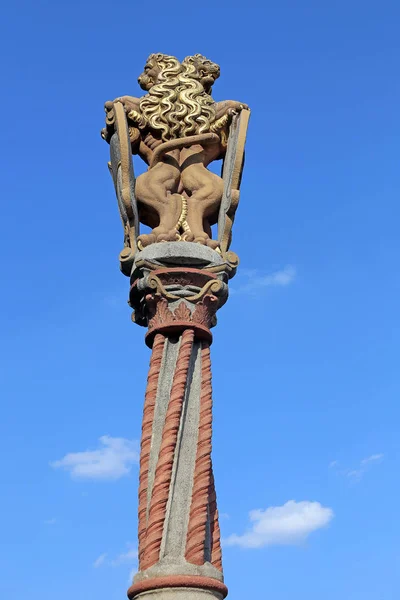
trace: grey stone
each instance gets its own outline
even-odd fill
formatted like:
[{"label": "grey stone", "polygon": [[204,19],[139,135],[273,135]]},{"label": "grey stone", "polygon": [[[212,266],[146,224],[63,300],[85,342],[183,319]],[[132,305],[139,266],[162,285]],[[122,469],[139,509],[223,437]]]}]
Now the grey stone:
[{"label": "grey stone", "polygon": [[160,557],[167,556],[183,557],[185,553],[187,529],[189,519],[196,454],[199,419],[199,408],[201,388],[201,366],[200,343],[194,342],[189,370],[181,421],[178,436],[175,459],[166,518],[167,526],[164,532],[164,538],[161,548]]},{"label": "grey stone", "polygon": [[227,215],[231,207],[232,200],[231,196],[233,172],[235,167],[240,119],[240,114],[233,117],[230,129],[228,145],[223,165],[223,173],[224,189],[219,212],[218,223],[218,241],[221,242],[225,230]]},{"label": "grey stone", "polygon": [[216,592],[194,588],[163,588],[165,589],[154,590],[142,593],[135,597],[136,599],[151,600],[222,600],[222,595]]},{"label": "grey stone", "polygon": [[179,346],[179,342],[175,342],[167,339],[165,343],[164,352],[160,371],[159,382],[157,392],[152,434],[149,464],[148,487],[147,493],[148,509],[150,502],[156,466],[160,447],[163,427],[166,413],[170,397],[171,387],[176,365]]},{"label": "grey stone", "polygon": [[139,260],[144,260],[164,266],[192,266],[198,268],[202,268],[224,264],[224,260],[220,254],[207,246],[201,244],[190,242],[162,242],[149,245],[135,255],[135,264]]},{"label": "grey stone", "polygon": [[182,557],[179,558],[171,556],[167,556],[163,558],[153,566],[143,571],[138,572],[133,579],[135,583],[140,581],[146,579],[171,575],[189,575],[210,577],[223,582],[223,573],[220,571],[210,563],[206,562],[202,565],[196,565],[189,563]]},{"label": "grey stone", "polygon": [[[154,268],[162,267],[193,268],[206,271],[212,268],[217,268],[216,277],[221,283],[220,290],[211,292],[218,297],[218,309],[224,305],[228,297],[228,279],[234,276],[235,272],[232,267],[218,252],[202,244],[187,242],[164,242],[149,245],[136,255],[131,274],[131,282],[135,284],[130,295],[130,305],[134,310],[136,323],[143,326],[148,325],[145,297],[149,289],[149,277],[152,277]],[[165,284],[165,288],[168,293],[183,299],[193,296],[201,291],[200,287],[190,284],[190,274],[188,280],[188,285],[182,283]],[[189,301],[188,306],[192,312],[196,306]],[[169,300],[171,311],[175,308],[174,302]]]}]

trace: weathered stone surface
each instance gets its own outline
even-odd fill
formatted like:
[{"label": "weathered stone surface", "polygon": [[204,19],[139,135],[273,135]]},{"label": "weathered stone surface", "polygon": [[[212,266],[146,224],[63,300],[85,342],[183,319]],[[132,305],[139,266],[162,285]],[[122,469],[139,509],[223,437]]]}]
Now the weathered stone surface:
[{"label": "weathered stone surface", "polygon": [[136,254],[135,259],[135,264],[142,260],[148,261],[163,266],[171,266],[173,267],[185,265],[189,267],[206,268],[224,264],[225,262],[220,253],[207,246],[201,244],[189,242],[181,242],[166,242],[156,243],[148,246]]},{"label": "weathered stone surface", "polygon": [[154,419],[152,431],[151,453],[150,454],[147,497],[149,506],[151,496],[151,492],[153,484],[156,465],[161,442],[162,431],[170,396],[173,378],[175,370],[179,347],[179,341],[176,339],[166,339],[160,373],[155,406]]},{"label": "weathered stone surface", "polygon": [[166,556],[179,558],[185,556],[186,539],[193,483],[193,476],[195,468],[196,446],[193,441],[197,439],[199,423],[199,408],[201,388],[201,367],[200,342],[194,342],[190,364],[181,422],[178,436],[176,456],[172,478],[172,483],[166,517],[167,522],[161,547],[160,557]]},{"label": "weathered stone surface", "polygon": [[145,600],[222,600],[223,596],[216,592],[209,590],[204,590],[197,588],[165,588],[167,589],[153,590],[144,592],[139,594],[134,598]]},{"label": "weathered stone surface", "polygon": [[[223,600],[227,594],[227,587],[221,582],[212,578],[204,577],[182,575],[180,576],[168,576],[155,578],[141,581],[132,585],[128,591],[128,597],[133,600],[139,597],[148,597],[147,594],[151,597],[160,599],[186,598],[189,600],[203,600],[210,599]],[[156,592],[160,594],[157,596],[150,596]]]},{"label": "weathered stone surface", "polygon": [[[191,321],[197,329],[199,339],[212,339],[205,331],[216,324],[215,313],[228,299],[228,280],[235,274],[237,257],[232,254],[232,262],[207,246],[188,242],[165,242],[150,245],[136,255],[131,274],[130,306],[134,309],[134,319],[137,324],[150,327],[146,342],[151,346],[153,335],[163,323],[168,329],[168,333],[180,333],[176,330],[177,322],[183,327],[185,323],[189,326]],[[214,302],[207,302],[211,297]],[[187,309],[183,308],[182,299]],[[157,321],[158,328],[154,329]],[[160,300],[162,304],[158,306]]]}]

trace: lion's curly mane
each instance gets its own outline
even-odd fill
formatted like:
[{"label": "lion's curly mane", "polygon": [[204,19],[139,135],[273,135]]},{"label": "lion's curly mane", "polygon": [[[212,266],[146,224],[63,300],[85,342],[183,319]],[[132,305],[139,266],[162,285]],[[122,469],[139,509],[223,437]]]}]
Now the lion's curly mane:
[{"label": "lion's curly mane", "polygon": [[181,64],[175,57],[162,54],[154,54],[149,57],[147,64],[152,64],[156,63],[160,70],[158,81],[151,86],[148,93],[140,99],[140,111],[146,125],[150,128],[161,132],[161,139],[165,141],[209,132],[212,124],[215,120],[215,114],[214,101],[200,82],[207,70],[214,71],[219,67],[201,55],[186,58]]}]

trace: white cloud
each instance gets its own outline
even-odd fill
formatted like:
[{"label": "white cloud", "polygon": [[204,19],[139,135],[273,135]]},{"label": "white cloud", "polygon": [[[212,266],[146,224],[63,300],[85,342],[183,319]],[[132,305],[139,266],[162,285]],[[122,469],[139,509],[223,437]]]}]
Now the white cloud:
[{"label": "white cloud", "polygon": [[107,553],[103,553],[94,561],[93,566],[95,568],[97,568],[104,564],[107,556]]},{"label": "white cloud", "polygon": [[348,477],[354,481],[360,481],[363,476],[366,472],[373,464],[377,464],[381,462],[384,457],[384,453],[378,453],[380,454],[375,454],[361,460],[358,468],[354,469],[348,469],[345,473]]},{"label": "white cloud", "polygon": [[287,265],[281,270],[268,274],[264,274],[257,270],[242,270],[241,275],[242,279],[246,278],[247,281],[238,287],[232,289],[232,293],[247,293],[256,292],[263,288],[275,286],[286,286],[292,283],[296,276],[296,271],[295,267],[291,265]]},{"label": "white cloud", "polygon": [[333,468],[337,466],[338,466],[339,462],[336,460],[334,460],[329,463],[329,468]]},{"label": "white cloud", "polygon": [[117,567],[121,565],[130,565],[131,569],[130,571],[131,573],[130,580],[137,571],[137,564],[138,552],[136,547],[132,544],[128,542],[126,551],[119,554],[113,559],[107,559],[107,553],[102,554],[94,561],[93,566],[95,569],[101,566],[112,567]]},{"label": "white cloud", "polygon": [[61,468],[70,472],[72,478],[79,479],[115,480],[129,474],[132,465],[139,462],[138,442],[122,438],[116,438],[106,435],[99,438],[100,446],[97,450],[90,450],[66,454],[61,460],[55,461],[49,464],[54,468]]},{"label": "white cloud", "polygon": [[305,540],[312,532],[328,525],[334,516],[333,509],[322,506],[319,502],[302,501],[298,502],[290,500],[282,506],[270,507],[264,510],[253,510],[248,514],[252,524],[250,529],[242,535],[233,534],[223,541],[225,546],[239,546],[245,548],[260,548],[270,545],[290,545],[297,544]]},{"label": "white cloud", "polygon": [[370,456],[366,458],[361,461],[361,465],[364,466],[371,463],[375,463],[381,461],[385,455],[382,453],[379,454],[375,454]]},{"label": "white cloud", "polygon": [[137,572],[137,567],[131,569],[129,575],[128,582],[129,586],[133,581],[133,579],[135,575]]},{"label": "white cloud", "polygon": [[227,513],[219,513],[219,517],[221,520],[226,519],[230,519],[230,515]]},{"label": "white cloud", "polygon": [[117,566],[122,564],[131,563],[135,563],[138,557],[138,553],[137,548],[132,546],[128,543],[128,550],[118,555],[115,559],[111,561],[112,566]]},{"label": "white cloud", "polygon": [[56,524],[57,521],[56,518],[51,518],[49,519],[44,521],[44,524],[47,525],[51,526]]}]

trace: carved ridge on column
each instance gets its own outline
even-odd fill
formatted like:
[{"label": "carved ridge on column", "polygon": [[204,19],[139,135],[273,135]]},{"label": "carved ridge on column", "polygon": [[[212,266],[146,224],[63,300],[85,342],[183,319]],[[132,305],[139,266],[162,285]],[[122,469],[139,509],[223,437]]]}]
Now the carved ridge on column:
[{"label": "carved ridge on column", "polygon": [[209,495],[210,501],[209,505],[210,525],[211,549],[211,564],[222,572],[222,556],[221,541],[217,502],[214,478],[213,469],[211,463],[211,472],[210,491]]},{"label": "carved ridge on column", "polygon": [[170,488],[174,457],[181,418],[184,397],[187,383],[187,379],[194,338],[194,330],[188,329],[183,332],[171,391],[170,399],[164,423],[161,445],[158,457],[150,505],[144,550],[142,558],[141,570],[145,570],[155,564],[159,559],[162,538],[163,534],[166,511]]},{"label": "carved ridge on column", "polygon": [[194,564],[201,565],[208,559],[205,554],[208,519],[209,496],[211,471],[211,448],[212,426],[212,395],[210,349],[208,344],[203,342],[201,350],[201,388],[200,405],[199,428],[192,495],[192,500],[189,517],[189,523],[187,532],[186,551],[185,556],[187,561]]},{"label": "carved ridge on column", "polygon": [[144,541],[146,536],[147,524],[147,515],[148,505],[147,501],[148,481],[149,463],[155,406],[159,379],[166,338],[159,333],[154,340],[147,383],[143,413],[142,430],[140,464],[138,502],[138,515],[139,519],[138,530],[139,547],[138,552],[140,565],[142,558]]}]

